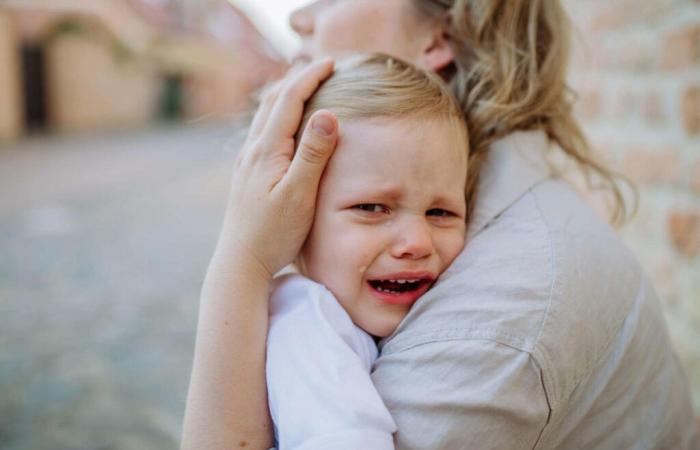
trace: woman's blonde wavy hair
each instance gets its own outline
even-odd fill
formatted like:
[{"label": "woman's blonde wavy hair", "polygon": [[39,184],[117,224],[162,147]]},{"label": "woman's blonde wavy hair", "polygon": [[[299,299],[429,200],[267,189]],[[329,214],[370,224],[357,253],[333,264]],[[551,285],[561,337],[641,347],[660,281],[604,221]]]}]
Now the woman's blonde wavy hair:
[{"label": "woman's blonde wavy hair", "polygon": [[446,31],[456,60],[440,74],[448,82],[459,101],[467,121],[471,146],[467,192],[467,208],[473,208],[476,198],[479,174],[485,162],[490,145],[495,141],[517,130],[543,130],[582,170],[590,187],[594,178],[615,198],[611,221],[615,224],[622,224],[630,216],[619,183],[623,178],[595,159],[590,147],[573,113],[574,93],[568,88],[566,80],[570,54],[570,37],[571,23],[559,0],[410,0],[419,16],[446,21]]}]

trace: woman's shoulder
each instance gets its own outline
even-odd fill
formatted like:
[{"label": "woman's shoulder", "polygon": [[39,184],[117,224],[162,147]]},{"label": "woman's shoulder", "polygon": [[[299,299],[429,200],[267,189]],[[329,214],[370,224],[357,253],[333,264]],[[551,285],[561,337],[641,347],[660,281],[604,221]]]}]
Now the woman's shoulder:
[{"label": "woman's shoulder", "polygon": [[588,310],[600,308],[615,317],[616,329],[621,315],[630,310],[630,304],[644,278],[644,274],[632,253],[600,213],[593,209],[587,200],[553,171],[550,154],[558,149],[540,132],[517,133],[494,146],[491,164],[487,171],[477,207],[476,223],[470,227],[470,239],[464,254],[466,261],[490,261],[514,276],[519,273],[524,286],[529,285],[536,288],[545,308],[541,313],[546,315],[552,307],[552,300],[558,300],[574,309],[581,303],[578,299],[585,297]]}]

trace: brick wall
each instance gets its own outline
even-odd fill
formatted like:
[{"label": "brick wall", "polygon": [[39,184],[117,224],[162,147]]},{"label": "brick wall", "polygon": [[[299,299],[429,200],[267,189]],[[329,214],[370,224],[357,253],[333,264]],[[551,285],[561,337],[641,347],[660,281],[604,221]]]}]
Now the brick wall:
[{"label": "brick wall", "polygon": [[615,167],[635,181],[639,189],[640,206],[636,218],[622,229],[622,234],[652,278],[663,303],[672,338],[692,386],[696,412],[700,413],[700,0],[563,0],[576,24],[574,62],[570,80],[580,94],[578,110],[588,135],[596,150]]}]

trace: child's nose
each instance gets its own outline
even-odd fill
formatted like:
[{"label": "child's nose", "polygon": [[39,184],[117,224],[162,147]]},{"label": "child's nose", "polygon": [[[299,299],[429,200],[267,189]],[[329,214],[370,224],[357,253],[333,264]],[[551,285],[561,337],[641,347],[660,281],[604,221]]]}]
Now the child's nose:
[{"label": "child's nose", "polygon": [[429,224],[421,217],[410,217],[403,220],[401,226],[396,228],[396,234],[392,242],[391,253],[393,257],[398,258],[420,259],[429,256],[433,253],[433,243],[432,236]]}]

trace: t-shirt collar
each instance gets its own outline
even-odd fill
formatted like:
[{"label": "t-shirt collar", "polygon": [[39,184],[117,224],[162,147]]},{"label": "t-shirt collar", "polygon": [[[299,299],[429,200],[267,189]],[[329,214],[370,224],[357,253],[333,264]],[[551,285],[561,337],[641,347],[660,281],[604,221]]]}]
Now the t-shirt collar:
[{"label": "t-shirt collar", "polygon": [[551,176],[551,169],[547,162],[547,154],[550,147],[550,141],[544,131],[520,131],[511,134],[493,143],[489,151],[488,159],[482,170],[479,182],[477,203],[475,207],[474,214],[467,233],[467,240],[471,239],[487,226],[493,219],[499,215],[537,184]]}]

